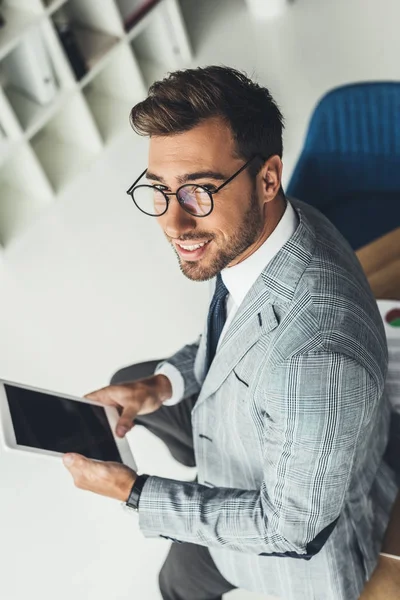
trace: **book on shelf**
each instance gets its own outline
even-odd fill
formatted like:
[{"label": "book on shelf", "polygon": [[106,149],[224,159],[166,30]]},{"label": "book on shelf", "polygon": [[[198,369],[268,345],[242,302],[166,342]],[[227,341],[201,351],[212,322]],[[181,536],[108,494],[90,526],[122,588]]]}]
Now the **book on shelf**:
[{"label": "book on shelf", "polygon": [[107,33],[85,27],[79,24],[73,24],[73,29],[77,45],[84,60],[87,69],[90,70],[120,39]]},{"label": "book on shelf", "polygon": [[125,30],[128,31],[135,25],[155,6],[161,1],[159,0],[117,0],[118,7],[122,16]]},{"label": "book on shelf", "polygon": [[4,26],[6,23],[2,9],[2,5],[4,4],[4,0],[0,0],[0,28]]},{"label": "book on shelf", "polygon": [[55,18],[55,24],[59,37],[77,80],[82,79],[85,74],[119,41],[119,38],[110,34],[87,27],[66,17],[64,13]]},{"label": "book on shelf", "polygon": [[3,67],[6,77],[7,85],[16,89],[34,101],[42,105],[47,104],[53,100],[57,92],[57,83],[50,58],[47,52],[40,29],[38,26],[25,33],[22,40],[18,45],[3,61]]},{"label": "book on shelf", "polygon": [[65,20],[55,21],[55,24],[58,35],[67,57],[75,76],[78,81],[87,73],[88,69],[81,51],[78,45],[75,33],[69,21]]}]

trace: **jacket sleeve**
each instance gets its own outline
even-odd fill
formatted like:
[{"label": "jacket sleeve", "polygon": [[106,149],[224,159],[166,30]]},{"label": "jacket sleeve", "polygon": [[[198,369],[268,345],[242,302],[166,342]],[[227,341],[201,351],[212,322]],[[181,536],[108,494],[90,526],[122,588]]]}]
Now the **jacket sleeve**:
[{"label": "jacket sleeve", "polygon": [[263,422],[258,424],[265,431],[263,479],[258,490],[211,487],[150,476],[140,498],[139,520],[142,531],[146,537],[162,536],[173,540],[258,554],[286,556],[309,559],[320,550],[333,530],[340,515],[352,472],[355,455],[363,436],[368,434],[383,393],[368,372],[354,360],[341,354],[322,352],[315,352],[292,357],[284,361],[271,372],[261,374],[256,394],[263,407]]},{"label": "jacket sleeve", "polygon": [[172,356],[163,361],[157,365],[155,372],[158,372],[167,363],[176,368],[179,372],[183,379],[184,388],[182,397],[180,399],[186,398],[200,391],[200,384],[197,380],[194,373],[194,365],[199,347],[201,336],[199,337],[195,343],[186,345],[178,351]]}]

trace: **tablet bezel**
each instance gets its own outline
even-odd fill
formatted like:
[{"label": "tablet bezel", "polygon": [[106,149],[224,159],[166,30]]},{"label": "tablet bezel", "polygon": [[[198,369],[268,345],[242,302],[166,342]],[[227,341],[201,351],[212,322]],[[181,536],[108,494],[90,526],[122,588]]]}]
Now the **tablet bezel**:
[{"label": "tablet bezel", "polygon": [[65,454],[59,452],[21,445],[17,443],[6,392],[4,385],[7,384],[11,386],[17,387],[74,401],[99,406],[104,409],[115,442],[121,457],[122,463],[137,472],[137,466],[132,453],[127,439],[117,437],[115,431],[119,416],[117,409],[111,406],[107,406],[95,401],[39,388],[1,379],[0,382],[0,429],[6,451],[26,452],[30,454],[37,454],[51,458],[55,458],[59,459]]}]

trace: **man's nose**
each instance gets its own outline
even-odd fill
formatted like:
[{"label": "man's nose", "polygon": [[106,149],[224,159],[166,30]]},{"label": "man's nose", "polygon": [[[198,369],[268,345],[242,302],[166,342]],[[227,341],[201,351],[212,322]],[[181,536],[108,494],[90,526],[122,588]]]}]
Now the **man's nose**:
[{"label": "man's nose", "polygon": [[175,239],[179,237],[186,232],[191,231],[196,227],[196,221],[195,217],[184,210],[179,203],[176,197],[171,195],[169,198],[168,210],[159,220],[161,225],[168,236]]}]

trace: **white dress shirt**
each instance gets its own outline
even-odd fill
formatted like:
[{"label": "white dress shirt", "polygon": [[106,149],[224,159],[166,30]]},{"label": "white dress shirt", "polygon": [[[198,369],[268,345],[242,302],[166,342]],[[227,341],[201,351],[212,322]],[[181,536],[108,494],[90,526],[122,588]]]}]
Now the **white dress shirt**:
[{"label": "white dress shirt", "polygon": [[[286,210],[278,224],[272,233],[258,249],[246,259],[234,266],[226,268],[221,271],[222,279],[229,293],[226,299],[227,317],[225,324],[220,336],[217,348],[217,352],[223,338],[239,307],[247,294],[261,273],[278,252],[290,238],[298,226],[298,217],[291,204],[287,202]],[[155,374],[164,374],[170,380],[172,388],[172,397],[163,404],[169,406],[179,403],[183,398],[184,392],[184,380],[177,368],[167,362],[155,370]]]}]

